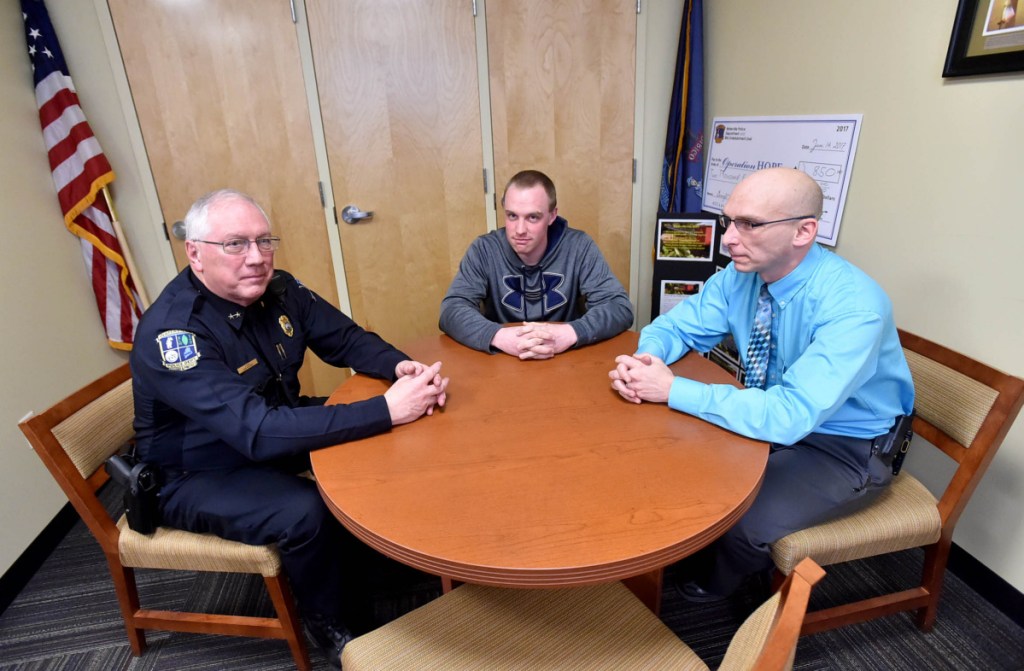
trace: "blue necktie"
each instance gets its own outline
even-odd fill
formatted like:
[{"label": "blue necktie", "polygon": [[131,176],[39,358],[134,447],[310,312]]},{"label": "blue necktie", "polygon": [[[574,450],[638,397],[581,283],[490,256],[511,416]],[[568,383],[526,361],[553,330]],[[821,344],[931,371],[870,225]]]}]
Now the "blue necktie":
[{"label": "blue necktie", "polygon": [[748,388],[765,388],[771,343],[771,324],[772,310],[771,297],[768,291],[767,284],[762,284],[759,295],[755,317],[753,322],[747,354],[747,362],[745,383]]}]

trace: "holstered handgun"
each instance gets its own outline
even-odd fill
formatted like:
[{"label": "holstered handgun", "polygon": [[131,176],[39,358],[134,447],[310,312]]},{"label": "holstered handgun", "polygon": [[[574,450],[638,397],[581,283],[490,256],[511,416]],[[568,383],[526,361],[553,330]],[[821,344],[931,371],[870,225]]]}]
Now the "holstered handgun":
[{"label": "holstered handgun", "polygon": [[897,417],[893,427],[888,433],[878,437],[874,441],[872,447],[872,454],[880,457],[884,463],[891,466],[893,475],[898,475],[913,437],[913,419],[916,413],[913,411],[909,414]]},{"label": "holstered handgun", "polygon": [[105,463],[105,468],[111,479],[125,489],[124,498],[125,513],[129,527],[134,531],[145,534],[152,534],[161,523],[157,496],[160,488],[158,471],[150,465],[140,461],[132,454],[114,454]]}]

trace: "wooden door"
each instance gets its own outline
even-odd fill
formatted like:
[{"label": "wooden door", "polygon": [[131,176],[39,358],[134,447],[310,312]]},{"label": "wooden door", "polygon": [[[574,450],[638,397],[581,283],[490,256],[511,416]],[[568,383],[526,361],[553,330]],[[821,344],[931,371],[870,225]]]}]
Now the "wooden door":
[{"label": "wooden door", "polygon": [[[183,218],[192,201],[207,191],[228,186],[249,193],[264,207],[282,241],[274,264],[290,271],[331,303],[338,305],[337,288],[319,191],[310,120],[299,57],[298,42],[287,0],[207,0],[203,2],[169,2],[158,0],[108,0],[167,228]],[[344,373],[311,356],[301,374],[305,392],[328,395],[344,377]],[[179,269],[187,264],[182,242],[169,235]]]},{"label": "wooden door", "polygon": [[509,178],[520,169],[536,168],[548,174],[556,184],[559,212],[573,227],[586,231],[595,239],[616,276],[628,288],[630,258],[632,178],[634,135],[636,8],[635,0],[517,0],[516,2],[487,2],[487,38],[497,196]]},{"label": "wooden door", "polygon": [[471,239],[486,231],[475,29],[471,3],[448,0],[307,0],[306,6],[335,204],[339,214],[349,204],[374,213],[372,220],[357,224],[339,223],[349,297],[355,319],[397,345],[437,331],[440,302]]}]

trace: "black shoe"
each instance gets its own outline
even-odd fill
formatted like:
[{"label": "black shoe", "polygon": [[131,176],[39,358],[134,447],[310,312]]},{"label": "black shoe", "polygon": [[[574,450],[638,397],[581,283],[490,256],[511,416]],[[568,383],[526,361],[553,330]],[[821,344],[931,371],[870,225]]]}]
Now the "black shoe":
[{"label": "black shoe", "polygon": [[677,582],[677,589],[680,595],[687,601],[693,603],[711,603],[721,601],[728,597],[708,591],[694,581],[690,581],[680,585]]},{"label": "black shoe", "polygon": [[349,630],[339,618],[326,616],[318,613],[308,613],[303,618],[305,630],[321,649],[326,657],[331,668],[341,671],[341,654],[344,647],[353,637]]}]

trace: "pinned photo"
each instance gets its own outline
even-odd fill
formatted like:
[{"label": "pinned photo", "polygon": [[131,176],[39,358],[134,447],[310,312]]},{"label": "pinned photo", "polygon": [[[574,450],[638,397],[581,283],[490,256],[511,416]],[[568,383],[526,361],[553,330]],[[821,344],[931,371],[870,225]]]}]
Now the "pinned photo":
[{"label": "pinned photo", "polygon": [[665,314],[679,303],[688,297],[699,293],[704,283],[703,281],[697,281],[663,280],[661,286],[659,314]]},{"label": "pinned photo", "polygon": [[658,225],[657,260],[672,261],[710,261],[713,257],[716,223],[714,219],[660,219]]}]

